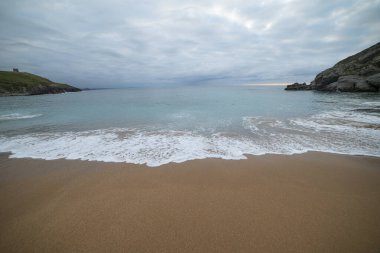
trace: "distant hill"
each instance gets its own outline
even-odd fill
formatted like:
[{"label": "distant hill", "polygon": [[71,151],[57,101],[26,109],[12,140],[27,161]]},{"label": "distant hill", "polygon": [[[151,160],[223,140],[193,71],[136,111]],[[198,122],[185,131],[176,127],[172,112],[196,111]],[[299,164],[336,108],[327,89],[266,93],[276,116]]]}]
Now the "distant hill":
[{"label": "distant hill", "polygon": [[380,92],[380,43],[378,43],[362,51],[339,62],[332,67],[323,71],[317,75],[310,85],[296,83],[287,86],[286,90],[310,90],[352,92]]},{"label": "distant hill", "polygon": [[31,95],[50,94],[54,94],[68,92],[77,92],[82,90],[66,84],[56,83],[49,80],[40,76],[24,72],[0,71],[0,96],[18,96]]}]

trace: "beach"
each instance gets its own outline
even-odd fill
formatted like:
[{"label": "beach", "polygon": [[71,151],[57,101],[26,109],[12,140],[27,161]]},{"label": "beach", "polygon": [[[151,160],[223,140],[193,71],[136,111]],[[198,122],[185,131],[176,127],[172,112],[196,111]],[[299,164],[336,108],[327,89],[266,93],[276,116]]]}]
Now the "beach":
[{"label": "beach", "polygon": [[0,252],[37,253],[73,252],[184,253],[190,252],[223,253],[255,252],[262,253],[380,253],[380,38],[380,1],[162,1],[64,1],[16,1],[0,1],[1,50],[0,55]]},{"label": "beach", "polygon": [[314,152],[304,154],[248,156],[246,160],[205,159],[188,161],[183,163],[171,163],[152,168],[142,165],[71,160],[10,159],[6,153],[0,154],[0,252],[7,252],[380,252],[380,157],[354,156]]}]

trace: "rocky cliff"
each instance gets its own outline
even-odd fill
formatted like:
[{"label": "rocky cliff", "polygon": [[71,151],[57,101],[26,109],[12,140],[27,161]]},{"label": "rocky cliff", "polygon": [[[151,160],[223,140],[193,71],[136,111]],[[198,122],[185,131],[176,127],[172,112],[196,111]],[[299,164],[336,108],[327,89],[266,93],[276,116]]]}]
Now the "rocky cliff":
[{"label": "rocky cliff", "polygon": [[332,67],[321,72],[315,78],[309,85],[302,85],[297,83],[289,85],[284,89],[289,90],[309,90],[330,91],[353,92],[380,92],[380,43],[378,43],[362,51],[339,62]]},{"label": "rocky cliff", "polygon": [[55,83],[45,78],[39,76],[24,72],[20,72],[0,71],[0,96],[16,96],[31,95],[50,94],[54,94],[68,92],[76,92],[81,90],[77,88],[66,84]]}]

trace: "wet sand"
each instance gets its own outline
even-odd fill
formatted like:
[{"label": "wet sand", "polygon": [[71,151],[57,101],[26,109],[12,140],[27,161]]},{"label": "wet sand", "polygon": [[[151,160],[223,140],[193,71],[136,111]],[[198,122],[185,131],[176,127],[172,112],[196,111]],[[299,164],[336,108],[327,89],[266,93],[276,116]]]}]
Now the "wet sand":
[{"label": "wet sand", "polygon": [[0,252],[347,252],[380,252],[380,158],[357,156],[349,156],[313,152],[305,154],[289,156],[275,155],[251,156],[246,160],[233,161],[210,159],[191,161],[180,164],[170,164],[155,168],[128,164],[61,160],[49,161],[26,159],[9,159],[7,154],[0,154]]}]

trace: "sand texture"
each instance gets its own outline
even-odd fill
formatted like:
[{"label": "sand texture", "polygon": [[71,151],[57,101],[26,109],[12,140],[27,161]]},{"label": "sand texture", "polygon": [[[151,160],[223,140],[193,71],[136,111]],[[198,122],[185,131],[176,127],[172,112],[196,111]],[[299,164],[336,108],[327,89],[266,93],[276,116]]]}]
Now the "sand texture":
[{"label": "sand texture", "polygon": [[127,164],[61,160],[49,161],[26,159],[9,159],[7,154],[0,155],[0,252],[244,252],[380,252],[380,158],[314,153],[289,156],[276,155],[251,156],[246,160],[233,161],[210,159],[191,161],[180,164],[170,164],[156,168]]}]

